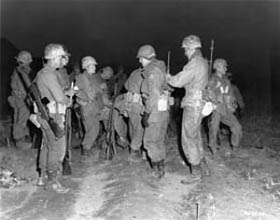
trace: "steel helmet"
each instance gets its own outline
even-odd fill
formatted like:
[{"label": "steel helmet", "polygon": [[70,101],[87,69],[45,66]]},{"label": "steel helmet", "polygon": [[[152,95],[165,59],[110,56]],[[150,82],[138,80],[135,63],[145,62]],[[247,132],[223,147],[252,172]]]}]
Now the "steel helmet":
[{"label": "steel helmet", "polygon": [[149,45],[144,45],[140,47],[137,54],[137,58],[143,57],[149,59],[150,59],[156,56],[155,49],[154,50],[153,46]]},{"label": "steel helmet", "polygon": [[226,60],[221,58],[219,58],[215,60],[213,66],[213,67],[216,71],[217,68],[219,68],[219,66],[223,66],[227,67],[228,65]]},{"label": "steel helmet", "polygon": [[182,47],[185,48],[189,48],[193,49],[197,48],[201,48],[201,41],[199,37],[195,35],[190,35],[186,37],[185,37],[182,43]]},{"label": "steel helmet", "polygon": [[52,59],[62,56],[67,56],[67,54],[62,45],[61,44],[57,44],[51,43],[52,44],[48,44],[45,48],[44,55],[45,59]]},{"label": "steel helmet", "polygon": [[109,77],[109,78],[113,76],[114,72],[112,68],[113,67],[107,66],[103,68],[101,72],[101,74],[103,74]]},{"label": "steel helmet", "polygon": [[86,69],[89,65],[97,65],[97,63],[95,59],[96,58],[94,58],[90,56],[87,56],[83,58],[81,62],[82,62],[82,69]]},{"label": "steel helmet", "polygon": [[16,58],[17,62],[20,62],[26,64],[30,64],[32,62],[32,58],[31,54],[27,51],[20,51]]}]

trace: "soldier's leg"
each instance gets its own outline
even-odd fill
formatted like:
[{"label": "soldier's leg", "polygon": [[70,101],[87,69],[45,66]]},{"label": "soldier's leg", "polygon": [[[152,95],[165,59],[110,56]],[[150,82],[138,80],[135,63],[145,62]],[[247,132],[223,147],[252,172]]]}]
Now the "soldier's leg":
[{"label": "soldier's leg", "polygon": [[190,182],[196,181],[200,179],[203,173],[209,174],[209,169],[205,160],[203,150],[201,134],[201,124],[202,116],[195,108],[190,106],[186,106],[183,113],[182,130],[182,138],[181,136],[183,150],[186,157],[190,166],[191,175],[190,178],[181,181],[181,183],[186,184]]},{"label": "soldier's leg", "polygon": [[27,126],[27,121],[29,117],[30,113],[30,112],[27,106],[23,100],[18,100],[16,113],[15,120],[16,120],[14,126],[14,137],[17,142],[17,145],[20,147],[26,148],[27,147],[31,147],[31,142],[27,143],[25,139],[24,138],[29,136],[29,130]]},{"label": "soldier's leg", "polygon": [[211,149],[214,154],[219,147],[219,146],[217,142],[217,135],[219,130],[220,120],[221,117],[219,112],[214,111],[211,116],[209,126],[209,146]]},{"label": "soldier's leg", "polygon": [[165,112],[163,114],[159,113],[160,117],[159,120],[151,121],[149,122],[149,126],[145,129],[143,143],[144,141],[144,147],[147,151],[149,157],[151,161],[155,176],[159,178],[161,178],[164,174],[164,166],[166,155],[166,147],[164,142],[164,138],[166,133],[168,122],[168,114],[169,113]]},{"label": "soldier's leg", "polygon": [[84,115],[84,119],[83,121],[85,129],[85,131],[84,138],[82,143],[83,147],[83,151],[85,154],[86,157],[89,153],[98,135],[100,126],[99,123],[99,119],[98,115],[94,114],[87,114],[89,115]]},{"label": "soldier's leg", "polygon": [[129,146],[129,141],[127,139],[127,125],[123,117],[119,112],[120,111],[114,110],[114,118],[113,123],[114,121],[114,126],[115,130],[119,137],[117,143],[121,146],[125,148]]},{"label": "soldier's leg", "polygon": [[242,138],[242,127],[241,125],[234,114],[230,113],[228,113],[221,118],[221,122],[228,126],[229,126],[231,133],[231,141],[232,147],[239,147],[241,138]]},{"label": "soldier's leg", "polygon": [[62,163],[64,156],[65,158],[66,144],[66,137],[64,136],[52,142],[48,143],[48,150],[49,148],[48,155],[48,165],[47,169],[48,181],[48,187],[50,187],[50,188],[58,193],[66,193],[70,190],[61,185],[58,179],[60,176],[62,172]]},{"label": "soldier's leg", "polygon": [[200,161],[203,157],[203,150],[198,146],[199,134],[201,126],[201,119],[198,118],[200,117],[196,115],[195,108],[188,106],[184,108],[182,126],[182,138],[181,136],[183,150],[186,157],[191,165],[199,165]]},{"label": "soldier's leg", "polygon": [[143,126],[142,126],[140,113],[129,112],[128,114],[129,116],[129,134],[131,142],[130,145],[130,157],[129,159],[136,162],[140,161],[140,156],[141,154],[140,149],[142,144],[144,132]]},{"label": "soldier's leg", "polygon": [[44,132],[43,134],[43,138],[40,149],[39,150],[39,168],[38,166],[39,173],[39,177],[37,183],[38,186],[44,186],[46,185],[47,177],[47,173],[48,151],[49,150],[47,145],[46,142],[46,137],[44,137]]}]

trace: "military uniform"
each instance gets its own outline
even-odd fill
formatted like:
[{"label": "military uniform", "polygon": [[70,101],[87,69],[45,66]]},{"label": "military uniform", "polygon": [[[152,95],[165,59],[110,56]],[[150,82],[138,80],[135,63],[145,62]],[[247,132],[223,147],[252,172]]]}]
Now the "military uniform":
[{"label": "military uniform", "polygon": [[102,90],[103,92],[102,86],[104,86],[101,80],[99,75],[95,74],[91,75],[85,72],[86,73],[81,74],[76,77],[76,85],[79,89],[76,95],[77,101],[81,106],[83,121],[85,132],[82,144],[84,150],[90,150],[92,147],[98,135],[100,127],[99,122],[101,118],[101,112],[104,108],[104,104],[102,96]]},{"label": "military uniform", "polygon": [[14,111],[13,122],[13,138],[17,141],[17,145],[24,137],[29,136],[29,130],[27,126],[27,121],[29,117],[30,113],[30,111],[27,105],[26,99],[27,95],[27,89],[22,78],[20,77],[27,77],[27,79],[29,74],[31,70],[32,69],[28,66],[19,66],[15,68],[13,73],[11,77],[11,83],[12,95],[8,97],[9,104],[13,107]]},{"label": "military uniform", "polygon": [[208,65],[207,60],[204,59],[200,51],[196,51],[192,56],[189,61],[184,67],[182,71],[175,75],[169,78],[168,82],[171,86],[180,88],[184,87],[185,91],[185,96],[181,102],[181,106],[184,110],[183,111],[182,130],[181,139],[182,147],[185,155],[191,165],[199,165],[203,157],[203,149],[201,133],[201,123],[203,116],[202,111],[204,104],[203,100],[202,95],[207,85],[208,81]]},{"label": "military uniform", "polygon": [[217,107],[215,109],[212,114],[209,129],[209,145],[214,152],[219,147],[217,143],[217,135],[219,128],[220,122],[230,127],[231,133],[232,133],[231,138],[231,143],[233,147],[239,146],[242,135],[242,128],[240,124],[234,114],[237,106],[236,99],[234,95],[234,91],[230,82],[225,76],[219,76],[214,73],[209,82],[209,89],[214,93]]},{"label": "military uniform", "polygon": [[129,121],[129,134],[131,142],[130,146],[132,151],[139,151],[142,144],[144,130],[142,125],[141,122],[141,118],[142,120],[141,114],[143,111],[144,106],[143,105],[142,98],[140,93],[141,85],[143,78],[141,71],[141,69],[135,69],[130,75],[125,84],[125,89],[126,87],[127,92],[125,95],[125,110],[126,110]]},{"label": "military uniform", "polygon": [[237,111],[236,113],[237,117],[241,117],[242,113],[243,112],[245,107],[245,103],[242,95],[239,89],[235,84],[231,84],[232,89],[234,97],[235,97],[237,106],[238,106]]},{"label": "military uniform", "polygon": [[[46,97],[49,101],[49,104],[47,105],[49,112],[49,116],[58,124],[61,129],[64,129],[65,115],[66,111],[66,107],[69,102],[69,98],[65,95],[63,90],[59,82],[58,75],[59,73],[54,69],[47,65],[46,65],[38,72],[34,81],[36,82],[42,98]],[[47,171],[49,181],[57,177],[60,172],[62,168],[61,164],[65,155],[66,145],[66,141],[65,136],[58,138],[55,137],[46,121],[39,117],[38,120],[40,122],[43,134],[43,139],[42,148],[40,154],[39,166],[41,170],[43,177]]]},{"label": "military uniform", "polygon": [[157,163],[164,163],[166,156],[166,147],[164,141],[168,123],[168,94],[162,89],[166,82],[166,68],[164,62],[153,58],[149,64],[144,67],[142,74],[143,78],[144,78],[141,87],[141,93],[144,100],[144,112],[149,114],[148,123],[148,127],[145,127],[143,140],[144,146],[153,164],[157,165]]},{"label": "military uniform", "polygon": [[58,75],[58,79],[61,86],[64,91],[68,90],[69,89],[71,85],[70,86],[71,80],[70,82],[70,77],[67,72],[67,70],[64,66],[63,68],[59,69],[59,71],[57,71]]}]

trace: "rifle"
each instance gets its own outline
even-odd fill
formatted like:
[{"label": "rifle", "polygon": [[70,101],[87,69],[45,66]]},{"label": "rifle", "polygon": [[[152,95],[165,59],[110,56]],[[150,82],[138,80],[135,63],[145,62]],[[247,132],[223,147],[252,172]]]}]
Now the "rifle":
[{"label": "rifle", "polygon": [[211,75],[212,72],[213,60],[214,44],[214,40],[211,40],[210,55],[209,71],[209,75]]},{"label": "rifle", "polygon": [[[66,147],[66,151],[65,156],[62,163],[62,174],[65,175],[70,175],[72,174],[72,170],[70,165],[71,161],[71,146],[72,128],[72,119],[71,121],[72,104],[73,96],[70,96],[70,101],[71,105],[67,107],[66,111],[65,128]],[[71,85],[71,89],[75,88],[74,87],[74,83],[72,81]]]},{"label": "rifle", "polygon": [[64,129],[63,129],[50,117],[49,116],[48,111],[46,105],[47,105],[49,101],[45,96],[43,100],[41,100],[41,98],[40,93],[37,85],[34,81],[32,84],[29,78],[30,77],[25,77],[21,71],[17,71],[18,74],[20,78],[24,84],[27,89],[28,87],[29,93],[29,95],[31,98],[36,104],[41,115],[42,119],[46,120],[50,128],[57,139],[63,137],[64,133]]},{"label": "rifle", "polygon": [[170,74],[170,53],[172,52],[168,51],[167,64],[167,74]]},{"label": "rifle", "polygon": [[[163,88],[162,89],[166,91],[167,91],[169,97],[174,90],[167,82],[163,85]],[[167,61],[166,74],[169,75],[170,75],[170,53],[172,52],[168,51]]]},{"label": "rifle", "polygon": [[117,154],[116,149],[115,133],[114,126],[114,120],[113,116],[114,112],[115,102],[117,94],[118,85],[116,83],[114,86],[114,93],[112,101],[112,105],[110,108],[108,124],[107,125],[106,138],[105,140],[107,145],[106,150],[106,158],[107,160],[111,160],[113,157],[113,156]]}]

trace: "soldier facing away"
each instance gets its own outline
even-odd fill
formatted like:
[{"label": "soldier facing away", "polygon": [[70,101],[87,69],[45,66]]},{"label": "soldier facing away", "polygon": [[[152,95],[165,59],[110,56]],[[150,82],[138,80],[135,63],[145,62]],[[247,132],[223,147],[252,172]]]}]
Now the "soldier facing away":
[{"label": "soldier facing away", "polygon": [[16,58],[18,65],[15,69],[11,77],[11,85],[12,93],[8,99],[9,103],[14,110],[13,121],[13,137],[16,143],[16,146],[20,148],[27,148],[31,147],[30,139],[28,142],[29,134],[30,136],[29,129],[27,123],[30,113],[29,106],[28,108],[26,97],[27,99],[27,85],[25,85],[25,80],[22,78],[25,77],[29,78],[29,76],[31,71],[30,64],[32,62],[32,58],[31,54],[27,51],[20,51]]},{"label": "soldier facing away", "polygon": [[168,95],[163,88],[166,83],[166,67],[164,62],[156,59],[156,54],[154,48],[150,45],[145,45],[139,48],[137,57],[143,68],[142,72],[143,82],[142,80],[141,91],[142,98],[144,105],[144,110],[142,118],[142,124],[144,128],[143,144],[151,161],[154,175],[159,178],[163,177],[165,173],[166,146],[164,142],[168,124],[169,113],[168,112],[169,108],[168,103]]}]

